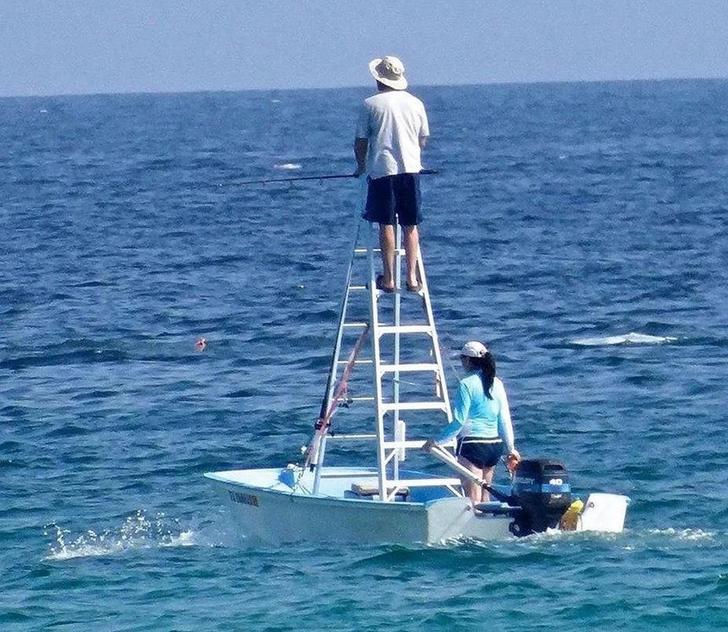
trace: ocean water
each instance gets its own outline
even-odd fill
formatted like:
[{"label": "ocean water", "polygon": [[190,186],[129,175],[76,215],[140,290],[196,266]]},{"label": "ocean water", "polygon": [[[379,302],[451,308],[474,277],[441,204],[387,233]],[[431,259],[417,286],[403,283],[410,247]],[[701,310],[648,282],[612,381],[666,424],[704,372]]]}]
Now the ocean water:
[{"label": "ocean water", "polygon": [[728,82],[722,81],[654,82],[413,88],[428,106],[433,134],[425,162],[440,173],[422,180],[425,209],[422,244],[439,332],[447,354],[474,337],[491,345],[511,400],[518,444],[524,454],[564,459],[578,488],[622,492],[633,499],[623,535],[560,534],[497,542],[449,542],[436,546],[268,546],[241,539],[202,474],[208,470],[280,466],[297,459],[317,416],[356,214],[358,184],[351,180],[245,187],[239,179],[349,172],[355,111],[366,89],[0,99],[0,548],[0,629],[5,630],[462,630],[476,629],[713,630],[728,628],[728,457],[726,451],[728,361]]}]

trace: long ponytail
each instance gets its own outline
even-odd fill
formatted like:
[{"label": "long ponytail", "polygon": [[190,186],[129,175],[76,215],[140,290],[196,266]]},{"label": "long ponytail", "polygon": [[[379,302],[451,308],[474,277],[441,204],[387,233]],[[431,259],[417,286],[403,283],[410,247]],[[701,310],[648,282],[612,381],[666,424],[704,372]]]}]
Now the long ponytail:
[{"label": "long ponytail", "polygon": [[496,374],[496,364],[493,356],[489,351],[484,356],[477,358],[470,358],[480,372],[485,396],[489,399],[494,399],[490,391],[493,385]]}]

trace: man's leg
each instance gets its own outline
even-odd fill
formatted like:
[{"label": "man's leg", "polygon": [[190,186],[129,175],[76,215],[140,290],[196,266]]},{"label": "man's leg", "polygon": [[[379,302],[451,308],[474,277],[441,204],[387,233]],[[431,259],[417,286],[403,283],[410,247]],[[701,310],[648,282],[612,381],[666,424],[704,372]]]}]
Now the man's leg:
[{"label": "man's leg", "polygon": [[416,225],[403,227],[404,239],[404,247],[406,256],[407,268],[407,285],[412,288],[419,285],[417,269],[417,265],[419,254],[419,244],[418,229]]},{"label": "man's leg", "polygon": [[383,270],[382,286],[388,288],[394,288],[395,245],[395,231],[393,225],[381,224],[379,233],[380,239],[380,246],[382,258]]}]

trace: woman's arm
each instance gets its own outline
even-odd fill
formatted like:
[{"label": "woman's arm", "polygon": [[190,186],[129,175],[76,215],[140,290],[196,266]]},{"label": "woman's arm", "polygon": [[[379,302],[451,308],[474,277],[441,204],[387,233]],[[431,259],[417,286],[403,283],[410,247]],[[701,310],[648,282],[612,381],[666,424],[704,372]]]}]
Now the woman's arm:
[{"label": "woman's arm", "polygon": [[514,436],[512,423],[508,401],[505,389],[501,381],[497,379],[494,382],[493,393],[499,402],[498,429],[499,435],[504,442],[508,453],[515,453]]},{"label": "woman's arm", "polygon": [[471,403],[471,396],[465,384],[461,382],[458,387],[456,394],[453,411],[454,420],[446,426],[434,440],[438,444],[443,443],[455,437],[461,430],[467,418]]}]

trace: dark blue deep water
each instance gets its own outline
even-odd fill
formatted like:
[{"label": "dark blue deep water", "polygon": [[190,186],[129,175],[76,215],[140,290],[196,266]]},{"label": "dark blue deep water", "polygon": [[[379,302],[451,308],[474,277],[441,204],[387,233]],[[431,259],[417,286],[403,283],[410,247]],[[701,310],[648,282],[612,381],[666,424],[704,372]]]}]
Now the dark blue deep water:
[{"label": "dark blue deep water", "polygon": [[[349,172],[355,109],[368,90],[348,90],[0,99],[0,630],[12,630],[462,630],[707,630],[728,628],[728,414],[728,82],[681,82],[414,88],[429,107],[433,135],[425,163],[441,173],[424,181],[423,251],[443,344],[450,352],[472,337],[491,345],[510,396],[520,451],[564,459],[578,488],[623,492],[633,498],[624,535],[552,535],[497,543],[455,542],[436,547],[269,547],[240,540],[202,474],[209,470],[278,466],[297,459],[318,411],[356,212],[356,181],[308,182],[293,186],[236,187],[238,178]],[[203,353],[194,347],[200,336],[209,341]]]}]

